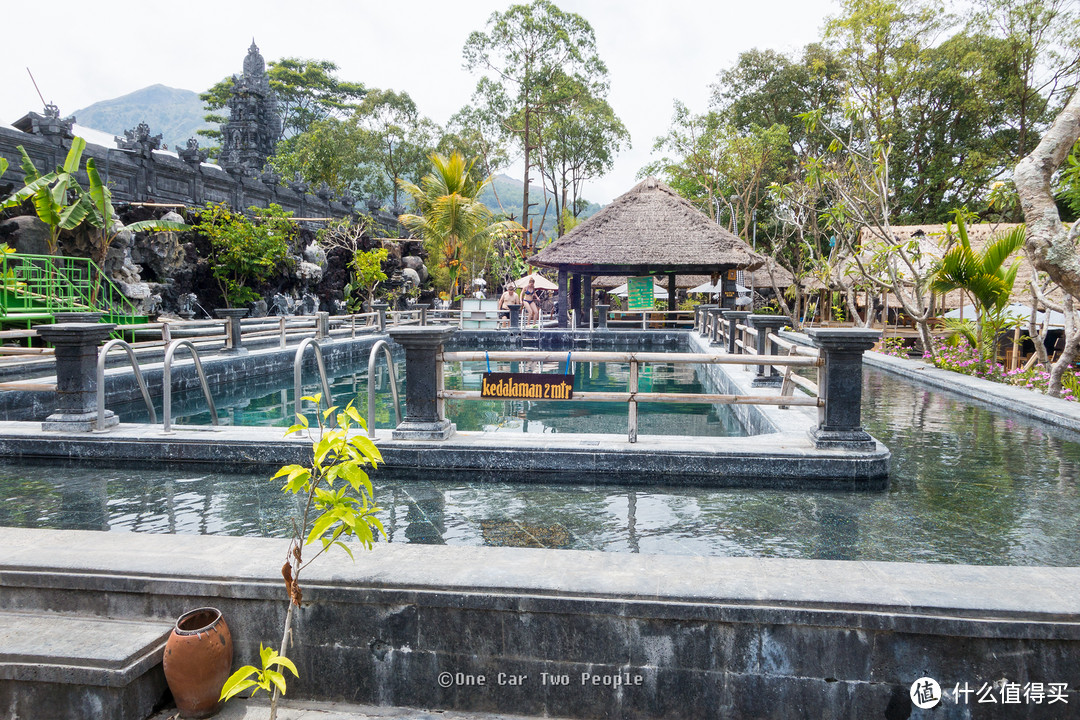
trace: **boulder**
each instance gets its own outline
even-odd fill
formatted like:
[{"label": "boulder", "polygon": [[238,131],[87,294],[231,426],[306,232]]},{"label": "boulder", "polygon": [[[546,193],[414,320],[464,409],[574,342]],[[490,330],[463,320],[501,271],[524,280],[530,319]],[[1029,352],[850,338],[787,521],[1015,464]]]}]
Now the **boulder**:
[{"label": "boulder", "polygon": [[11,227],[11,235],[8,241],[9,247],[14,247],[18,252],[26,254],[38,254],[45,255],[50,254],[49,246],[50,228],[35,216],[18,216],[3,224],[6,233]]},{"label": "boulder", "polygon": [[324,271],[327,265],[327,258],[326,253],[317,243],[312,243],[304,248],[303,253],[303,261],[317,265]]},{"label": "boulder", "polygon": [[317,284],[321,279],[323,275],[323,268],[316,264],[306,261],[302,261],[297,264],[295,274],[300,282],[306,284]]},{"label": "boulder", "polygon": [[[169,280],[185,264],[186,252],[177,232],[167,231],[168,232],[148,233],[136,239],[131,251],[132,262],[140,264],[161,281]],[[169,212],[160,220],[176,222],[184,222],[183,217],[174,212]]]}]

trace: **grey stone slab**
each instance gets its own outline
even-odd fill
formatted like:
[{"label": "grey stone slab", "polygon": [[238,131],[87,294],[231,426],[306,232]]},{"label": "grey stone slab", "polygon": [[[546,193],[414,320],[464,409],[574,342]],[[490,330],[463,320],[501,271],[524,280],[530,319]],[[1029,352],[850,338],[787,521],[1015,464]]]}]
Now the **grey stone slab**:
[{"label": "grey stone slab", "polygon": [[172,626],[171,621],[145,621],[23,612],[0,612],[0,679],[42,682],[66,682],[120,686],[127,684],[133,677],[159,661]]}]

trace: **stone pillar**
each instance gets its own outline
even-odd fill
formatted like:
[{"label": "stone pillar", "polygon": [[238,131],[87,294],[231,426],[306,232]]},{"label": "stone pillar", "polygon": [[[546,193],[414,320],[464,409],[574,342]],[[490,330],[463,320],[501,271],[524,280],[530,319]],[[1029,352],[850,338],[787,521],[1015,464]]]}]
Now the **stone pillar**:
[{"label": "stone pillar", "polygon": [[520,322],[521,304],[508,304],[507,307],[509,311],[509,329],[514,330],[520,328]]},{"label": "stone pillar", "polygon": [[329,312],[323,311],[316,312],[316,339],[323,342],[331,340],[329,333]]},{"label": "stone pillar", "polygon": [[722,308],[715,306],[708,309],[710,346],[718,346],[722,344],[720,334],[720,324]]},{"label": "stone pillar", "polygon": [[708,327],[709,316],[708,314],[711,309],[715,309],[718,305],[705,303],[698,306],[698,310],[700,313],[700,319],[696,319],[697,330],[700,335],[705,335]]},{"label": "stone pillar", "polygon": [[819,397],[824,403],[819,409],[819,426],[808,433],[818,448],[840,448],[856,450],[873,450],[876,442],[861,427],[862,363],[862,354],[876,343],[880,336],[880,331],[860,328],[808,328],[806,332],[820,350],[824,363],[819,380]]},{"label": "stone pillar", "polygon": [[727,351],[732,354],[741,353],[741,351],[736,344],[737,332],[736,325],[744,322],[746,318],[751,314],[747,311],[727,310],[720,310],[723,316],[729,323],[728,334],[726,338]]},{"label": "stone pillar", "polygon": [[[109,338],[110,333],[117,325],[105,323],[66,323],[50,325],[40,325],[36,328],[40,338],[55,347],[58,410],[46,418],[42,425],[43,431],[71,432],[88,432],[95,429],[97,420],[96,373],[99,346]],[[110,411],[105,412],[105,427],[115,426],[119,421],[116,415]]]},{"label": "stone pillar", "polygon": [[719,306],[726,309],[735,309],[734,301],[737,294],[734,280],[729,278],[729,272],[726,268],[721,274],[721,291],[719,301]]},{"label": "stone pillar", "polygon": [[566,328],[568,324],[568,271],[561,269],[558,272],[558,305],[557,326],[560,328]]},{"label": "stone pillar", "polygon": [[427,311],[431,304],[423,303],[419,303],[414,306],[420,310],[420,326],[427,326]]},{"label": "stone pillar", "polygon": [[386,312],[389,306],[387,303],[373,303],[372,306],[374,310],[378,312],[378,326],[379,332],[386,332]]},{"label": "stone pillar", "polygon": [[394,439],[413,440],[445,440],[454,433],[454,426],[444,418],[443,401],[437,397],[443,385],[442,364],[438,360],[444,341],[456,331],[453,327],[426,327],[406,326],[389,329],[389,334],[393,341],[405,348],[406,357],[405,377],[406,391],[406,415],[391,435]]},{"label": "stone pillar", "polygon": [[668,276],[668,299],[667,308],[669,311],[673,311],[677,309],[677,291],[676,274],[671,272]]},{"label": "stone pillar", "polygon": [[[759,355],[776,354],[776,347],[774,343],[768,341],[767,336],[769,332],[775,333],[781,328],[790,324],[790,320],[785,316],[757,314],[751,314],[748,319],[750,325],[758,331],[755,348]],[[782,383],[782,378],[773,365],[758,365],[757,375],[752,382],[752,387],[779,387]]]},{"label": "stone pillar", "polygon": [[611,305],[603,304],[597,304],[596,308],[598,320],[598,330],[608,330],[608,312]]},{"label": "stone pillar", "polygon": [[242,346],[241,318],[247,315],[249,309],[243,308],[224,308],[214,310],[218,318],[227,319],[226,328],[226,337],[225,346],[222,352],[232,354],[245,354],[249,351]]}]

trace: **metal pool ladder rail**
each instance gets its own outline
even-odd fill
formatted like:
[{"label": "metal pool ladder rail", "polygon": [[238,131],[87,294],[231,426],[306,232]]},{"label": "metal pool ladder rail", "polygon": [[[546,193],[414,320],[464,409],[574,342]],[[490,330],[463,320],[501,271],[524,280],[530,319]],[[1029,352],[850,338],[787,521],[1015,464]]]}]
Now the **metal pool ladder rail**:
[{"label": "metal pool ladder rail", "polygon": [[[294,395],[295,411],[297,415],[302,414],[302,362],[305,350],[310,345],[314,350],[324,399],[328,408],[331,407],[332,398],[328,383],[326,371],[320,343],[314,338],[308,337],[303,340],[298,347],[294,357]],[[329,422],[333,423],[332,417]]]},{"label": "metal pool ladder rail", "polygon": [[201,386],[209,407],[212,424],[216,426],[219,425],[219,420],[197,349],[191,341],[183,339],[178,339],[170,342],[166,348],[164,359],[163,378],[163,430],[166,434],[171,432],[171,365],[176,348],[183,346],[190,350]]},{"label": "metal pool ladder rail", "polygon": [[387,341],[379,340],[371,347],[368,364],[368,378],[367,421],[367,430],[369,437],[374,438],[375,434],[374,409],[374,392],[375,388],[374,377],[374,372],[378,357],[378,350],[382,350],[385,356],[393,398],[393,402],[398,426],[402,423],[402,418],[397,387],[396,375],[390,350]]},{"label": "metal pool ladder rail", "polygon": [[137,359],[130,344],[121,339],[112,339],[105,344],[99,352],[97,366],[96,390],[97,404],[97,417],[96,430],[100,432],[105,431],[105,421],[104,374],[106,357],[109,351],[116,347],[121,347],[127,354],[149,413],[151,424],[156,424],[157,420],[156,413],[142,372]]}]

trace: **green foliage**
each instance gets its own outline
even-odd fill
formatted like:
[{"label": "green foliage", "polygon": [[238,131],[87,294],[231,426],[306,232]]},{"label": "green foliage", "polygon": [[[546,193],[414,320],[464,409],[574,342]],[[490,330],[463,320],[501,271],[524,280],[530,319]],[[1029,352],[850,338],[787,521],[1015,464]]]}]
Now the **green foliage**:
[{"label": "green foliage", "polygon": [[1,202],[0,208],[17,207],[27,200],[32,202],[37,217],[50,228],[50,235],[47,242],[50,254],[58,254],[60,232],[78,227],[91,213],[93,209],[89,199],[78,183],[76,175],[80,168],[82,154],[86,144],[83,138],[75,136],[63,165],[43,176],[37,169],[23,147],[17,146],[21,159],[21,165],[25,175],[25,186]]},{"label": "green foliage", "polygon": [[[271,86],[277,96],[282,123],[280,140],[291,138],[306,132],[316,123],[333,118],[341,119],[349,114],[366,92],[362,84],[340,80],[336,77],[337,65],[331,61],[285,58],[268,63],[267,69]],[[233,83],[232,78],[228,76],[200,95],[207,113],[203,118],[207,123],[217,126],[228,121],[226,110]],[[200,135],[220,140],[220,129],[198,130]]]},{"label": "green foliage", "polygon": [[607,69],[596,52],[595,34],[590,24],[579,15],[563,11],[548,0],[534,0],[529,4],[513,5],[504,12],[495,12],[489,17],[485,30],[471,33],[462,51],[466,69],[485,74],[479,80],[471,103],[485,119],[485,126],[498,129],[501,141],[520,146],[524,165],[521,224],[527,227],[532,213],[528,181],[532,168],[538,163],[543,169],[545,160],[537,160],[537,150],[544,143],[544,133],[550,119],[574,114],[568,111],[574,101],[588,95],[602,101],[607,93]]},{"label": "green foliage", "polygon": [[350,264],[353,271],[351,281],[344,287],[344,293],[350,312],[358,312],[362,299],[354,294],[362,290],[366,291],[368,304],[373,302],[375,292],[379,284],[388,278],[381,265],[387,260],[388,252],[385,248],[378,248],[367,251],[356,249]]},{"label": "green foliage", "polygon": [[291,178],[297,173],[315,188],[325,182],[334,192],[342,193],[348,190],[355,193],[363,177],[359,147],[359,132],[353,119],[328,118],[314,122],[303,132],[278,145],[277,154],[270,159],[270,164],[283,176]]},{"label": "green foliage", "polygon": [[[273,476],[274,480],[283,479],[282,491],[301,497],[302,514],[291,519],[293,533],[282,570],[289,602],[280,652],[260,646],[262,669],[245,665],[230,677],[222,691],[221,697],[224,701],[250,688],[263,689],[273,693],[271,717],[275,716],[278,696],[285,693],[285,677],[279,668],[286,668],[298,676],[296,667],[284,654],[292,629],[293,609],[302,602],[301,575],[314,561],[334,547],[340,548],[353,560],[353,552],[343,541],[351,539],[370,550],[378,534],[387,535],[377,515],[380,509],[375,503],[373,486],[367,471],[383,461],[381,454],[371,439],[355,431],[366,429],[364,421],[351,402],[344,408],[331,406],[316,415],[319,432],[317,437],[312,435],[309,421],[305,415],[297,413],[297,422],[287,430],[286,435],[306,435],[311,442],[312,459],[309,465],[292,464],[284,466]],[[323,399],[320,394],[299,399],[319,406]],[[311,545],[317,546],[314,554],[305,559],[305,549]],[[335,423],[332,429],[324,424],[332,419]]]},{"label": "green foliage", "polygon": [[429,255],[434,261],[432,271],[438,285],[453,295],[457,294],[459,280],[478,270],[491,252],[492,240],[522,229],[513,221],[496,221],[491,211],[476,198],[490,179],[477,180],[472,174],[473,164],[457,153],[453,153],[449,158],[434,154],[430,158],[433,171],[422,178],[419,185],[399,180],[402,188],[412,199],[420,214],[402,214],[399,219],[406,228],[423,239]]},{"label": "green foliage", "polygon": [[227,303],[232,308],[257,300],[259,296],[250,285],[266,282],[288,258],[288,247],[296,229],[288,219],[293,214],[272,203],[268,208],[249,208],[255,219],[249,219],[242,213],[234,213],[223,203],[218,204],[208,203],[201,214],[199,223],[193,228],[210,239],[212,250],[212,271],[220,286]]},{"label": "green foliage", "polygon": [[978,314],[974,338],[979,357],[986,358],[995,353],[997,335],[1005,323],[1005,314],[1020,263],[1018,259],[1006,267],[1007,260],[1023,246],[1026,232],[1023,225],[991,238],[980,252],[976,252],[969,243],[964,210],[955,212],[957,233],[959,242],[944,254],[933,273],[930,286],[933,291],[941,293],[961,289],[969,293],[974,300]]},{"label": "green foliage", "polygon": [[357,147],[363,172],[361,182],[357,190],[361,194],[391,200],[396,207],[399,203],[399,179],[416,182],[429,167],[428,157],[434,149],[440,130],[433,121],[420,115],[414,102],[408,93],[389,90],[371,90],[356,110],[354,121],[358,128]]},{"label": "green foliage", "polygon": [[265,647],[260,643],[261,669],[248,665],[242,666],[227,679],[222,689],[219,700],[226,701],[246,690],[255,688],[249,697],[253,697],[260,689],[270,694],[274,686],[283,696],[286,691],[286,683],[283,671],[274,668],[288,669],[295,677],[299,677],[298,670],[293,662],[270,647]]}]

